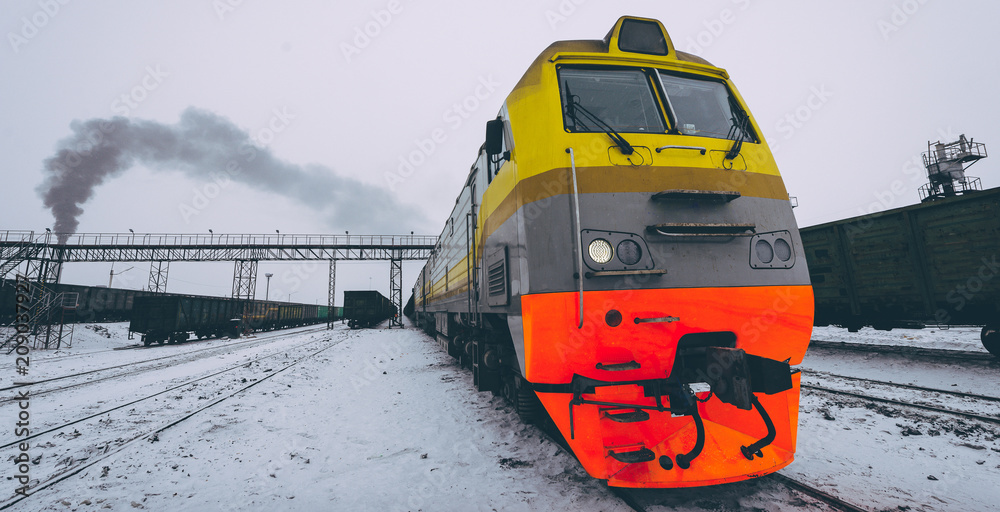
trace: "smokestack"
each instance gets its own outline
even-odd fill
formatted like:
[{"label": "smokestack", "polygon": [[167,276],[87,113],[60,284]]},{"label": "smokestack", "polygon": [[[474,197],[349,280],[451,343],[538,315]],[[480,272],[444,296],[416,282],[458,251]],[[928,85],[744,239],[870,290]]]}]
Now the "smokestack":
[{"label": "smokestack", "polygon": [[120,117],[71,122],[72,135],[59,143],[55,154],[43,162],[47,176],[37,190],[55,218],[54,231],[60,234],[60,243],[77,230],[83,205],[92,197],[95,187],[139,164],[154,170],[180,171],[197,180],[208,181],[222,177],[261,190],[281,194],[323,214],[331,228],[377,233],[395,233],[425,226],[425,218],[421,212],[410,206],[398,203],[386,190],[343,176],[322,165],[297,165],[276,158],[269,149],[255,145],[249,134],[224,117],[192,107],[185,110],[177,124],[167,125],[153,121]]}]

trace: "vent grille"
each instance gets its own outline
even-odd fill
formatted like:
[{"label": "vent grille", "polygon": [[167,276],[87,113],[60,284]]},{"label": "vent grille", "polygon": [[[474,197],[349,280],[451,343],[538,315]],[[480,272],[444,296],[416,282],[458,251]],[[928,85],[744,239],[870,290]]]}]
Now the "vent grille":
[{"label": "vent grille", "polygon": [[486,278],[487,304],[490,306],[500,306],[508,304],[509,297],[507,263],[507,248],[504,247],[488,256],[486,263]]},{"label": "vent grille", "polygon": [[506,275],[504,261],[501,260],[491,265],[488,271],[488,278],[489,296],[494,297],[506,294]]}]

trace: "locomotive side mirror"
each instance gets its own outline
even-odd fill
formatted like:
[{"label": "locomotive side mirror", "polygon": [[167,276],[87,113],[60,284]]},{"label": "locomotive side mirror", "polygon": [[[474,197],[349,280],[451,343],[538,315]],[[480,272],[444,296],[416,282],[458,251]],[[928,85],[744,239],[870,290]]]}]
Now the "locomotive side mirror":
[{"label": "locomotive side mirror", "polygon": [[503,150],[503,134],[504,124],[502,119],[498,118],[487,122],[486,131],[486,137],[485,150],[487,154],[491,156],[500,154]]}]

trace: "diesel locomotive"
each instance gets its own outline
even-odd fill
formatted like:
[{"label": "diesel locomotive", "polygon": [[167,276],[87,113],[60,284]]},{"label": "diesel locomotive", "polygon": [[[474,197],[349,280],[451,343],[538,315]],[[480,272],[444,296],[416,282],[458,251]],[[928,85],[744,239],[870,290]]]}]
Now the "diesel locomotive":
[{"label": "diesel locomotive", "polygon": [[505,396],[525,421],[552,424],[590,475],[620,487],[678,487],[712,485],[759,477],[787,466],[794,458],[799,400],[799,365],[805,353],[813,325],[813,295],[801,241],[787,191],[759,127],[725,71],[698,57],[677,50],[660,21],[627,16],[619,19],[603,40],[554,42],[532,63],[486,128],[486,135],[435,249],[415,282],[413,314],[418,324],[473,371],[475,387]]}]

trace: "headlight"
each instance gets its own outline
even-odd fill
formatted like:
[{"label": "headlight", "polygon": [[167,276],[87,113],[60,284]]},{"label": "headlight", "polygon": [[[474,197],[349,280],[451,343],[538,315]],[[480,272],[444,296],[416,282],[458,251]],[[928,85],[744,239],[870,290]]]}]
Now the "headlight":
[{"label": "headlight", "polygon": [[588,248],[589,254],[592,260],[599,264],[604,264],[610,262],[613,256],[613,249],[611,245],[607,240],[601,239],[595,239],[590,243]]},{"label": "headlight", "polygon": [[631,266],[636,264],[642,259],[642,250],[638,243],[632,240],[624,240],[618,244],[617,251],[618,259],[626,265]]},{"label": "headlight", "polygon": [[775,240],[773,247],[775,256],[782,262],[787,262],[791,257],[791,253],[792,251],[790,245],[783,238],[779,238]]},{"label": "headlight", "polygon": [[767,241],[763,240],[758,240],[755,245],[756,254],[761,262],[766,264],[771,262],[774,257],[774,250],[771,245]]},{"label": "headlight", "polygon": [[749,251],[751,269],[789,269],[794,266],[796,257],[791,243],[792,233],[788,231],[777,231],[765,233],[759,233],[751,237]]}]

